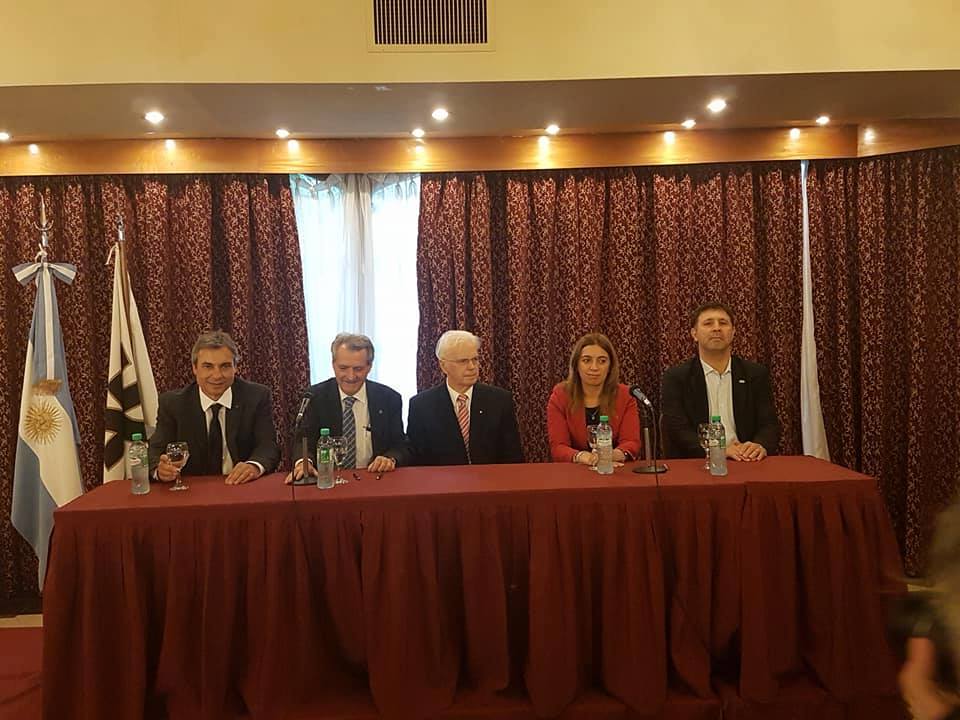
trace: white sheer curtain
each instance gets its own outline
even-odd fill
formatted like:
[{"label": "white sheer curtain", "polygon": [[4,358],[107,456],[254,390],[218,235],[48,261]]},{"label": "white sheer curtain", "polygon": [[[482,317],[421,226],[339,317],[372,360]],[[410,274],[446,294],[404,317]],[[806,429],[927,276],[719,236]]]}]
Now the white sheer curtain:
[{"label": "white sheer curtain", "polygon": [[291,177],[301,252],[312,383],[331,376],[329,344],[338,332],[358,332],[371,336],[377,352],[370,378],[386,384],[400,392],[406,402],[416,391],[416,348],[419,319],[416,279],[416,252],[420,191],[419,175],[331,175],[323,180],[297,174]]}]

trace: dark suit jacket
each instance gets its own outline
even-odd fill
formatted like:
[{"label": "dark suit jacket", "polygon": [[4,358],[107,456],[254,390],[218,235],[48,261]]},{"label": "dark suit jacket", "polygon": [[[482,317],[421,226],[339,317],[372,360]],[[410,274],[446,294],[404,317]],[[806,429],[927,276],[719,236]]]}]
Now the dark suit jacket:
[{"label": "dark suit jacket", "polygon": [[[226,443],[234,463],[251,460],[262,464],[265,473],[272,472],[280,461],[280,452],[273,422],[271,393],[268,387],[236,377],[232,385],[232,406],[225,414]],[[190,454],[182,473],[186,475],[222,475],[221,468],[207,468],[207,430],[205,414],[201,407],[198,386],[195,382],[181,389],[162,393],[159,397],[157,426],[149,445],[149,459],[151,476],[168,442],[183,441],[188,443]]]},{"label": "dark suit jacket", "polygon": [[[666,457],[702,457],[704,452],[699,444],[697,425],[709,421],[709,408],[705,378],[700,358],[696,357],[670,368],[664,373],[662,381],[662,433]],[[776,454],[779,444],[780,428],[773,403],[769,374],[765,367],[734,355],[731,362],[733,409],[738,440],[757,442],[765,448],[768,454]]]},{"label": "dark suit jacket", "polygon": [[[408,421],[408,435],[415,465],[455,465],[468,463],[467,454],[454,408],[445,382],[416,395],[410,402]],[[477,464],[520,463],[524,461],[512,394],[506,389],[478,383],[474,385],[470,407],[470,463]]]},{"label": "dark suit jacket", "polygon": [[[367,380],[365,384],[368,405],[373,456],[381,455],[394,458],[398,466],[409,464],[410,459],[403,428],[401,395],[386,385]],[[292,452],[294,462],[300,458],[302,452],[300,439],[305,436],[308,441],[308,458],[315,458],[317,440],[321,428],[329,428],[332,436],[339,436],[342,432],[342,406],[338,387],[335,377],[309,387],[313,396],[303,418],[300,430],[296,433]],[[357,432],[367,432],[365,428],[357,427]]]}]

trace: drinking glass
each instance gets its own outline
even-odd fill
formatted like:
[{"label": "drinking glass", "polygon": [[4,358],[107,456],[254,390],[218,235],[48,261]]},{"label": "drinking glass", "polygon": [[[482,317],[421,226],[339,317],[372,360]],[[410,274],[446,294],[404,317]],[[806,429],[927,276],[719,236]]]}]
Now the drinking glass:
[{"label": "drinking glass", "polygon": [[170,487],[170,491],[182,491],[189,490],[189,486],[182,481],[182,469],[186,463],[189,457],[189,452],[188,443],[181,441],[168,443],[166,447],[166,453],[170,461],[177,469],[177,473],[174,485]]},{"label": "drinking glass", "polygon": [[711,423],[702,423],[698,425],[698,433],[699,443],[705,452],[705,462],[704,469],[708,470],[710,469],[709,456],[709,450],[712,433],[713,432]]},{"label": "drinking glass", "polygon": [[331,449],[332,457],[335,467],[335,472],[334,485],[339,485],[346,484],[349,480],[342,475],[343,462],[345,458],[346,446],[346,440],[342,437],[331,437]]}]

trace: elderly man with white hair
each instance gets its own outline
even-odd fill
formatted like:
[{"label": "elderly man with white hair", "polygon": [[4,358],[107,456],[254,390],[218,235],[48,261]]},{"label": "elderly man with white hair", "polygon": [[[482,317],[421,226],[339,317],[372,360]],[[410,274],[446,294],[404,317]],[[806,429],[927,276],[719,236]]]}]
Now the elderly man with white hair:
[{"label": "elderly man with white hair", "polygon": [[478,382],[480,338],[467,331],[451,330],[441,335],[436,347],[436,354],[446,381],[417,395],[409,401],[408,436],[414,458],[413,463],[419,465],[440,465],[520,463],[524,461],[512,394],[507,390]]}]

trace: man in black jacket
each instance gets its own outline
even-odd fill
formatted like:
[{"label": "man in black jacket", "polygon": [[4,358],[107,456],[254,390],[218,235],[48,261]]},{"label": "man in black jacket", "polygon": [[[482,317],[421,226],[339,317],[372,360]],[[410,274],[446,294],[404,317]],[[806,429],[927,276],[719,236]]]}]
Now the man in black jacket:
[{"label": "man in black jacket", "polygon": [[520,463],[524,461],[512,395],[508,390],[478,382],[480,338],[467,331],[455,330],[444,333],[437,343],[436,352],[442,372],[446,375],[446,381],[411,398],[408,422],[408,435],[415,465],[435,465]]},{"label": "man in black jacket", "polygon": [[244,380],[236,376],[239,355],[237,346],[228,333],[218,330],[202,333],[193,346],[191,357],[196,381],[178,390],[165,392],[159,396],[157,427],[149,442],[150,475],[161,482],[170,482],[176,478],[176,469],[165,454],[166,444],[180,441],[188,443],[189,458],[182,470],[183,475],[224,475],[226,484],[245,483],[275,469],[281,458],[273,422],[271,392],[266,386]]},{"label": "man in black jacket", "polygon": [[662,425],[665,450],[667,457],[699,457],[703,455],[697,431],[698,424],[709,422],[711,416],[719,415],[725,428],[727,457],[742,461],[757,461],[778,451],[780,428],[774,408],[768,370],[764,367],[732,354],[731,346],[735,332],[733,313],[725,304],[709,303],[697,308],[692,317],[691,336],[698,348],[697,356],[665,371],[662,382]]},{"label": "man in black jacket", "polygon": [[[362,467],[374,472],[388,472],[410,461],[403,428],[401,395],[389,387],[366,379],[372,368],[375,350],[371,339],[364,335],[339,333],[331,344],[332,362],[334,377],[310,387],[307,391],[311,398],[294,443],[295,452],[299,453],[302,436],[308,439],[308,458],[314,458],[320,430],[328,427],[331,436],[344,438],[346,445],[344,467]],[[297,461],[293,475],[298,479],[302,477],[302,461]],[[316,474],[311,462],[308,473]]]}]

